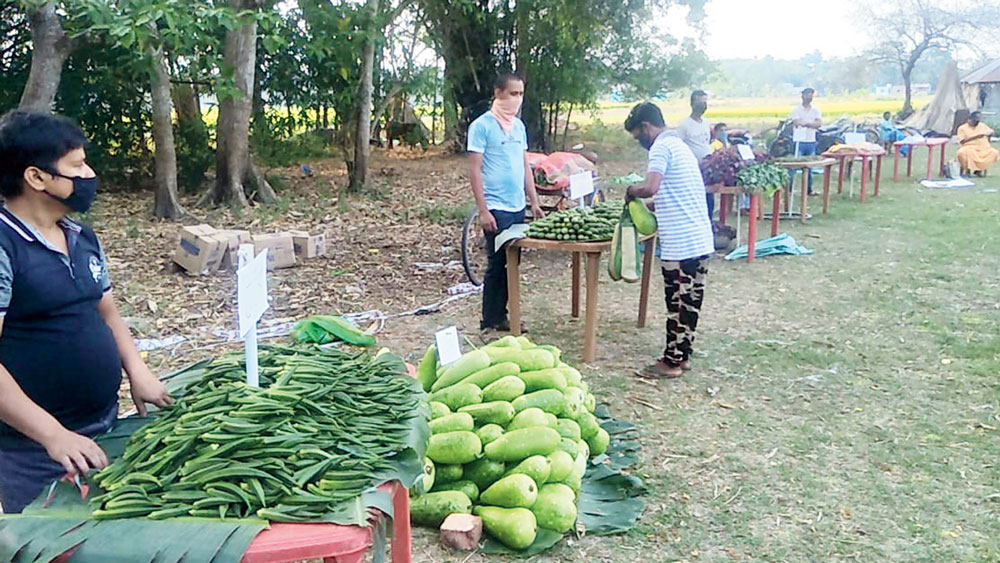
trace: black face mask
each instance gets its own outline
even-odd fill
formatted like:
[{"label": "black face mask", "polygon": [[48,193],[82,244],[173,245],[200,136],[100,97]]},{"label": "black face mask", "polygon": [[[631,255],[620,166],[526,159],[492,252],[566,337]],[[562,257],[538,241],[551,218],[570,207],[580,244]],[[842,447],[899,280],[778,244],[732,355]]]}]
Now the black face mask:
[{"label": "black face mask", "polygon": [[698,102],[692,106],[695,113],[700,115],[704,114],[707,110],[707,102]]},{"label": "black face mask", "polygon": [[654,140],[644,134],[637,138],[637,140],[644,149],[648,151],[652,147]]},{"label": "black face mask", "polygon": [[72,194],[65,198],[59,197],[47,192],[46,194],[62,203],[72,210],[81,213],[86,213],[91,207],[96,196],[98,184],[98,180],[96,176],[87,178],[77,176],[73,177],[67,176],[56,172],[47,171],[54,176],[71,180],[73,184],[74,189]]}]

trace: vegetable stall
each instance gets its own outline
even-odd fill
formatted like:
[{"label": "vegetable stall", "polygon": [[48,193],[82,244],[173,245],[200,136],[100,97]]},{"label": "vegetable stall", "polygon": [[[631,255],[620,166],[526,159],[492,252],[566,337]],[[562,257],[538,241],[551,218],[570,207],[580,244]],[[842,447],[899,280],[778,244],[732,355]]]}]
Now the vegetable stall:
[{"label": "vegetable stall", "polygon": [[[244,355],[230,353],[190,367],[164,378],[177,403],[146,418],[126,418],[99,441],[113,463],[78,483],[55,483],[22,514],[0,517],[0,561],[289,561],[337,555],[354,562],[373,545],[376,562],[384,559],[388,522],[393,521],[393,562],[409,561],[411,502],[413,523],[434,526],[450,513],[476,512],[486,526],[486,552],[536,553],[555,545],[567,531],[586,528],[591,533],[621,532],[633,526],[643,507],[641,482],[622,471],[638,460],[634,426],[612,418],[591,393],[581,373],[562,361],[560,350],[511,336],[467,354],[450,366],[440,366],[433,346],[424,356],[414,378],[401,358],[384,349],[373,352],[374,339],[337,317],[314,317],[298,323],[292,343],[262,346],[259,353],[260,388],[246,385]],[[129,537],[130,541],[104,541],[110,537]],[[343,345],[353,341],[369,349]],[[315,344],[334,340],[337,346]]]},{"label": "vegetable stall", "polygon": [[553,213],[540,220],[531,223],[524,238],[514,239],[506,245],[507,262],[508,302],[511,330],[516,337],[521,332],[520,279],[521,249],[530,249],[571,253],[571,317],[580,318],[580,292],[583,257],[586,256],[586,315],[584,331],[583,362],[591,362],[596,358],[598,285],[602,253],[609,252],[609,273],[613,278],[633,282],[641,281],[640,300],[637,327],[645,327],[653,252],[641,252],[640,245],[645,244],[647,248],[656,248],[656,219],[639,201],[623,206],[621,202],[603,202],[591,208],[574,208]]}]

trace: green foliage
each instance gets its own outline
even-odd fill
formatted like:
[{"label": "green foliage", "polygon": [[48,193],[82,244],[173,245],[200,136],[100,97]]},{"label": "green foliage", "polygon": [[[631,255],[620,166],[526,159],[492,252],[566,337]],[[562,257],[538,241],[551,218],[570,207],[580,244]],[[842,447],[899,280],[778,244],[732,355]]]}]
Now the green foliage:
[{"label": "green foliage", "polygon": [[285,137],[274,134],[269,129],[256,132],[251,139],[253,154],[268,167],[285,167],[305,162],[328,158],[332,155],[327,142],[319,132],[308,132],[290,137]]},{"label": "green foliage", "polygon": [[18,105],[21,93],[27,80],[30,63],[30,32],[24,12],[18,8],[15,2],[8,1],[0,3],[0,113]]},{"label": "green foliage", "polygon": [[177,162],[178,187],[187,192],[192,193],[199,190],[208,170],[214,163],[214,152],[210,150],[208,129],[202,124],[191,122],[178,122],[174,127]]},{"label": "green foliage", "polygon": [[788,172],[782,167],[772,163],[762,162],[761,163],[739,169],[736,176],[737,185],[744,187],[753,192],[762,192],[769,197],[776,191],[788,183]]}]

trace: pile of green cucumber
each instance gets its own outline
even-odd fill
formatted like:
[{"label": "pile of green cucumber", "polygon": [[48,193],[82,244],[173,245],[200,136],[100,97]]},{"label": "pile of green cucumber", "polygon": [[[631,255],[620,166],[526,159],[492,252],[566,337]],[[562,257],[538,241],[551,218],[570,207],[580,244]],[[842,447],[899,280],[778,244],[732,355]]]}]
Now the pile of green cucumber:
[{"label": "pile of green cucumber", "polygon": [[307,346],[283,347],[262,347],[259,355],[261,388],[253,388],[242,382],[246,375],[242,354],[221,356],[207,368],[205,376],[154,421],[132,434],[122,457],[94,476],[96,482],[105,492],[92,500],[95,519],[142,517],[161,519],[183,516],[219,518],[258,517],[273,521],[316,521],[337,504],[354,499],[376,484],[377,475],[391,468],[389,459],[404,449],[413,413],[423,411],[425,398],[414,380],[402,374],[403,363],[393,355],[377,356]]},{"label": "pile of green cucumber", "polygon": [[532,238],[565,241],[604,241],[612,238],[616,224],[622,210],[621,203],[615,204],[602,203],[595,207],[577,207],[552,213],[546,217],[531,222],[526,235]]}]

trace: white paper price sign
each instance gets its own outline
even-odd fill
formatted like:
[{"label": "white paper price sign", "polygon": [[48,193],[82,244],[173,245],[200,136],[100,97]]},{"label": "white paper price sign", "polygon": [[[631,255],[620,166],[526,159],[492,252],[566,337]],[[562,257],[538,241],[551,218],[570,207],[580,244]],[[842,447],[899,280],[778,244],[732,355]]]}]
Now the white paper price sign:
[{"label": "white paper price sign", "polygon": [[590,195],[595,191],[592,172],[588,171],[584,171],[570,176],[570,198],[578,200]]},{"label": "white paper price sign", "polygon": [[809,128],[805,127],[795,127],[793,131],[793,142],[797,143],[802,142],[807,142]]},{"label": "white paper price sign", "polygon": [[237,271],[237,288],[239,332],[241,336],[245,337],[251,328],[255,326],[268,308],[267,281],[267,249],[264,250]]},{"label": "white paper price sign", "polygon": [[744,160],[755,160],[755,155],[752,149],[747,145],[739,144],[741,145],[737,145],[737,150],[740,157]]},{"label": "white paper price sign", "polygon": [[259,387],[259,376],[257,334],[257,323],[268,308],[267,281],[267,253],[266,249],[254,258],[253,253],[255,248],[251,245],[241,245],[238,252],[240,268],[237,272],[237,289],[239,333],[245,340],[246,374],[246,383],[253,387]]},{"label": "white paper price sign", "polygon": [[867,140],[865,133],[858,133],[854,132],[852,133],[844,133],[845,144],[850,145],[859,145],[865,143]]},{"label": "white paper price sign", "polygon": [[435,341],[440,365],[449,365],[459,360],[462,355],[460,342],[458,332],[456,327],[452,326],[437,332],[435,335]]}]

